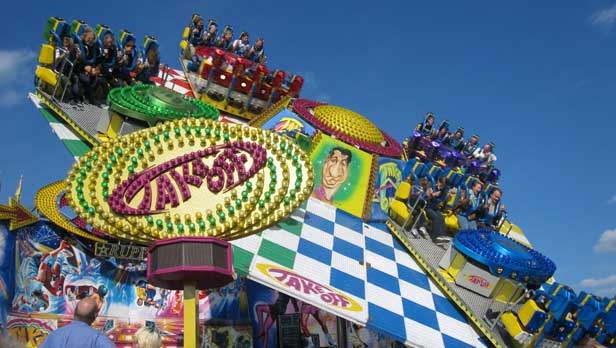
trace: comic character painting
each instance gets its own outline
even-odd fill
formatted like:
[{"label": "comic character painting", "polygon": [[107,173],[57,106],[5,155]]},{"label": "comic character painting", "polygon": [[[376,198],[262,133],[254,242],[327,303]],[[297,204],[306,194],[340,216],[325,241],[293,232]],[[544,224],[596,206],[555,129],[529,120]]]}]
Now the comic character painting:
[{"label": "comic character painting", "polygon": [[288,136],[294,139],[299,133],[309,137],[310,137],[315,133],[315,129],[309,124],[290,111],[285,109],[270,119],[261,126],[262,129],[271,130],[279,134]]}]

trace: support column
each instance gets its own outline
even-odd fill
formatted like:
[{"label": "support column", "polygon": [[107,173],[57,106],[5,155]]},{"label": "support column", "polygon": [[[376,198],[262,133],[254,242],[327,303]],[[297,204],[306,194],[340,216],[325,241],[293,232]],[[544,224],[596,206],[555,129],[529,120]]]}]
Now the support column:
[{"label": "support column", "polygon": [[194,281],[187,281],[184,285],[184,347],[197,347],[197,311],[196,290],[196,286]]}]

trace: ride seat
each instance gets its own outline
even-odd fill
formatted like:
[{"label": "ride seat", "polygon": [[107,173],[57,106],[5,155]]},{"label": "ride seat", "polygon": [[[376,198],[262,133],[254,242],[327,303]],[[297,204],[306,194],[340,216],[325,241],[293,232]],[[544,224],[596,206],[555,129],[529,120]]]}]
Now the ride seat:
[{"label": "ride seat", "polygon": [[54,62],[55,53],[55,49],[52,45],[48,44],[42,44],[41,47],[38,59],[38,62],[43,65],[51,66]]},{"label": "ride seat", "polygon": [[42,66],[37,66],[35,73],[35,76],[42,81],[52,86],[54,86],[57,84],[58,80],[57,74],[54,71],[49,68]]},{"label": "ride seat", "polygon": [[183,31],[182,36],[183,41],[186,41],[189,37],[191,28],[187,26],[188,27],[185,27]]},{"label": "ride seat", "polygon": [[52,86],[56,85],[58,81],[58,77],[56,72],[51,68],[54,62],[54,56],[55,50],[53,46],[49,44],[42,44],[41,47],[38,59],[40,65],[36,67],[35,75],[38,79]]}]

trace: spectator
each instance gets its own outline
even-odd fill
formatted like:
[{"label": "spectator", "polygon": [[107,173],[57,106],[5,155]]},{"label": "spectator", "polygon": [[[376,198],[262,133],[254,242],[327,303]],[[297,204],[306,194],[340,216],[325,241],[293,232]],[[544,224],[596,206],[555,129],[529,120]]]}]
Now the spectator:
[{"label": "spectator", "polygon": [[480,162],[481,167],[491,167],[497,159],[495,155],[494,155],[492,151],[494,147],[494,143],[484,144],[483,148],[478,148],[473,152],[472,157]]},{"label": "spectator", "polygon": [[239,39],[234,41],[231,48],[232,52],[236,54],[241,57],[244,57],[248,53],[250,49],[249,38],[249,34],[246,32],[242,32]]},{"label": "spectator", "polygon": [[470,189],[468,193],[468,197],[461,200],[456,208],[460,211],[457,215],[458,221],[461,229],[477,229],[477,225],[476,221],[477,217],[477,211],[480,205],[480,194],[483,184],[480,180],[475,180],[471,185]]},{"label": "spectator", "polygon": [[42,348],[110,348],[117,346],[101,332],[90,327],[95,320],[98,314],[98,305],[97,300],[91,297],[87,297],[80,301],[75,309],[74,320],[71,324],[60,328],[54,331],[44,340],[40,346]]},{"label": "spectator", "polygon": [[464,128],[460,127],[456,131],[452,136],[447,137],[447,138],[444,143],[444,144],[450,148],[459,152],[463,150],[465,144],[464,143],[463,135],[464,133]]},{"label": "spectator", "polygon": [[161,348],[162,344],[162,340],[161,336],[158,331],[154,328],[147,327],[143,327],[137,331],[135,335],[135,341],[133,347],[136,348]]},{"label": "spectator", "polygon": [[418,123],[415,129],[417,131],[424,137],[432,137],[434,133],[434,126],[435,116],[430,111],[426,116],[424,122],[420,123]]}]

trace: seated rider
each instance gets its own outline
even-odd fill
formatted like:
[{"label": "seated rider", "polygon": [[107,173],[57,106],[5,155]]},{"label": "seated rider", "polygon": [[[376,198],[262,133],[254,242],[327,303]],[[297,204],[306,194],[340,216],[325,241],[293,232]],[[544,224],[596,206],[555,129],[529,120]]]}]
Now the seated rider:
[{"label": "seated rider", "polygon": [[115,81],[113,74],[114,70],[119,63],[119,61],[122,57],[121,53],[116,45],[114,36],[111,31],[107,30],[103,37],[102,42],[102,47],[100,59],[99,64],[101,67],[101,75],[103,76],[107,83],[109,83],[111,87],[117,87],[118,85]]},{"label": "seated rider", "polygon": [[204,25],[204,21],[201,16],[197,14],[193,14],[191,26],[192,29],[190,33],[189,39],[189,43],[194,47],[198,46],[202,44],[202,40]]},{"label": "seated rider", "polygon": [[470,190],[468,190],[467,197],[460,200],[460,201],[455,209],[460,212],[457,215],[458,221],[461,229],[477,229],[477,211],[480,207],[480,193],[483,187],[483,183],[479,180],[475,180],[471,185]]},{"label": "seated rider", "polygon": [[447,236],[446,229],[445,219],[441,211],[441,203],[447,200],[448,193],[447,184],[447,177],[442,176],[437,179],[436,188],[434,191],[431,186],[427,188],[426,195],[427,205],[425,211],[427,216],[430,220],[432,226],[430,235],[436,244],[445,244],[451,241],[451,237]]},{"label": "seated rider", "polygon": [[146,47],[145,56],[142,61],[139,62],[137,66],[137,74],[136,79],[141,82],[145,84],[154,84],[151,80],[152,77],[157,77],[159,73],[160,66],[159,49],[157,43],[153,42]]},{"label": "seated rider", "polygon": [[245,57],[245,55],[249,52],[250,48],[249,39],[249,34],[246,32],[242,32],[239,39],[235,40],[232,45],[231,51],[238,55],[240,57]]},{"label": "seated rider", "polygon": [[[75,73],[71,71],[71,64],[64,63],[65,59],[68,62],[75,64],[80,57],[81,51],[70,36],[67,31],[60,36],[62,41],[61,45],[56,46],[54,60],[54,69],[61,74],[60,80],[63,88],[66,88],[65,100],[73,103],[75,96],[73,92],[73,87],[77,90],[75,94],[80,95],[78,79]],[[67,85],[69,85],[69,76],[75,85],[71,88],[67,88]]]},{"label": "seated rider", "polygon": [[208,28],[207,32],[203,35],[202,41],[202,45],[203,45],[207,47],[214,47],[215,45],[218,34],[218,25],[215,19],[210,19],[208,23]]},{"label": "seated rider", "polygon": [[431,137],[434,133],[434,126],[435,116],[430,112],[428,112],[424,121],[425,122],[418,123],[415,129],[415,130],[419,132],[421,136],[426,137]]},{"label": "seated rider", "polygon": [[215,46],[226,51],[230,51],[233,43],[233,30],[231,26],[225,26],[224,30],[222,34],[216,41],[216,42]]},{"label": "seated rider", "polygon": [[480,228],[495,228],[496,223],[499,221],[505,209],[505,205],[501,204],[500,200],[502,196],[502,191],[498,188],[494,188],[490,193],[486,201],[481,205],[477,211],[478,215]]},{"label": "seated rider", "polygon": [[96,63],[100,61],[101,50],[96,41],[96,35],[93,29],[88,26],[83,32],[81,36],[81,41],[83,44],[83,50],[81,53],[81,58],[75,68],[78,77],[79,83],[82,86],[85,97],[91,104],[101,104],[102,102],[98,92],[102,84],[102,80],[98,78],[100,71],[100,66]]},{"label": "seated rider", "polygon": [[467,143],[465,143],[462,151],[462,155],[468,158],[470,158],[474,152],[478,147],[478,142],[480,138],[479,135],[476,135],[476,134],[471,137]]},{"label": "seated rider", "polygon": [[123,50],[124,52],[122,56],[118,61],[118,66],[116,72],[117,77],[121,80],[128,85],[132,85],[136,84],[130,74],[133,61],[134,58],[137,53],[135,40],[132,36],[131,38],[127,39],[124,45]]},{"label": "seated rider", "polygon": [[264,51],[264,39],[260,37],[255,41],[255,42],[254,46],[250,48],[250,49],[246,55],[246,59],[247,58],[256,63],[263,64],[265,64],[265,59],[266,57]]},{"label": "seated rider", "polygon": [[494,155],[492,151],[495,145],[492,141],[491,143],[485,144],[482,148],[478,148],[472,153],[472,158],[479,161],[482,167],[491,167],[497,159],[495,155]]},{"label": "seated rider", "polygon": [[449,122],[446,120],[444,120],[439,127],[437,133],[431,138],[434,140],[438,141],[439,143],[443,143],[448,139],[449,135]]},{"label": "seated rider", "polygon": [[463,135],[464,133],[464,128],[460,127],[459,127],[454,134],[450,136],[445,140],[444,144],[450,148],[460,152],[463,150],[465,144],[464,143]]}]

